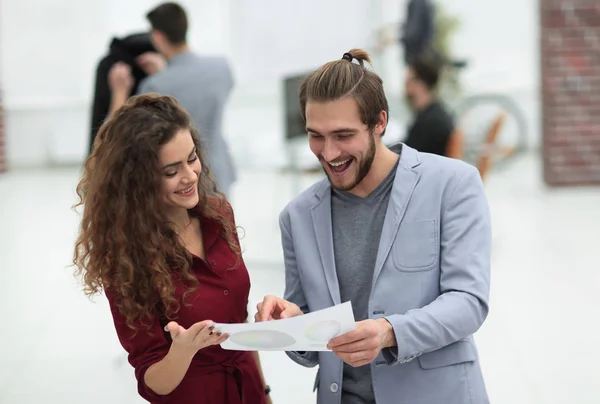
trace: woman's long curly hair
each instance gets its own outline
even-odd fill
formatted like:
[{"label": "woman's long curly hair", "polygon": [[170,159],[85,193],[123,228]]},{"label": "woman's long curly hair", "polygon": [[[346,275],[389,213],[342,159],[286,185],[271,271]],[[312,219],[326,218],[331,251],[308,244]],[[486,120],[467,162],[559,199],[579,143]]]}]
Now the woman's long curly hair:
[{"label": "woman's long curly hair", "polygon": [[[159,311],[167,318],[172,318],[179,309],[179,300],[175,295],[176,286],[173,278],[182,280],[187,286],[183,298],[197,287],[198,283],[191,271],[191,257],[161,209],[160,194],[162,177],[158,159],[159,148],[168,142],[181,130],[190,130],[200,161],[204,161],[198,134],[191,126],[189,117],[174,98],[155,95],[143,95],[132,98],[103,124],[99,131],[91,154],[86,162],[83,176],[77,187],[79,201],[73,208],[83,206],[80,233],[76,242],[73,261],[78,276],[83,280],[85,294],[92,295],[108,289],[116,298],[117,306],[131,328],[138,328],[133,324],[150,324]],[[223,236],[236,256],[241,256],[234,224],[230,217],[229,205],[212,180],[208,165],[203,163],[198,185],[199,201],[197,208],[202,217],[220,222]]]}]

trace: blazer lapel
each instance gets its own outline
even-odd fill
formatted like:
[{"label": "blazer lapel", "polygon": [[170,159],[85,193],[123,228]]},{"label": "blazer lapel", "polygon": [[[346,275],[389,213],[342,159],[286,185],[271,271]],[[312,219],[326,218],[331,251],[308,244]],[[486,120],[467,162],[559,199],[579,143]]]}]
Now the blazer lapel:
[{"label": "blazer lapel", "polygon": [[409,202],[420,175],[415,171],[411,169],[419,164],[415,150],[403,145],[401,160],[398,166],[386,213],[379,244],[372,285],[374,286],[376,281],[389,254],[397,233],[398,229],[406,211]]},{"label": "blazer lapel", "polygon": [[329,290],[334,304],[340,304],[341,301],[338,282],[335,265],[334,250],[332,230],[331,201],[331,195],[329,186],[320,187],[320,192],[318,193],[319,201],[313,208],[311,212],[317,244],[322,264],[327,284]]}]

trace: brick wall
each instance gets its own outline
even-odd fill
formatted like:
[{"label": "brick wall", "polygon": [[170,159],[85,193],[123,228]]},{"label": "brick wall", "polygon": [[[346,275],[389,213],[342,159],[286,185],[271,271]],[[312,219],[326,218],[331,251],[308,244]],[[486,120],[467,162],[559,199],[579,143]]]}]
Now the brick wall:
[{"label": "brick wall", "polygon": [[2,93],[0,89],[0,174],[6,170],[6,166],[5,159],[6,159],[4,138],[4,113],[2,99]]},{"label": "brick wall", "polygon": [[551,186],[600,184],[600,0],[540,0],[541,44],[542,110],[544,180]]}]

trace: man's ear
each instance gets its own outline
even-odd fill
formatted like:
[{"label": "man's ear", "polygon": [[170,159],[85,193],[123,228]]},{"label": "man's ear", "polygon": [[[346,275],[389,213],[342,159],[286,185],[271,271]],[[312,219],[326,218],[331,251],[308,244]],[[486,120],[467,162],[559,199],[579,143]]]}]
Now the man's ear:
[{"label": "man's ear", "polygon": [[386,111],[382,110],[381,112],[380,110],[378,121],[375,126],[374,130],[374,134],[380,137],[381,137],[383,133],[384,133],[387,126],[388,120],[388,115]]}]

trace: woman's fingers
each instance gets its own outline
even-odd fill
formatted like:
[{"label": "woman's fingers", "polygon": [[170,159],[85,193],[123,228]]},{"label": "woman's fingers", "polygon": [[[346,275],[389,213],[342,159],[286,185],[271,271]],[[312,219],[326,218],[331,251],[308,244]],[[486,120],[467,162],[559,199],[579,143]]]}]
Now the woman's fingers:
[{"label": "woman's fingers", "polygon": [[175,321],[171,321],[164,327],[165,331],[169,332],[172,339],[176,338],[181,333],[186,331],[185,329],[176,322]]},{"label": "woman's fingers", "polygon": [[210,333],[214,327],[214,323],[210,320],[206,320],[193,324],[189,329],[192,339],[202,338]]},{"label": "woman's fingers", "polygon": [[207,320],[193,324],[186,330],[177,323],[172,321],[164,329],[170,332],[172,338],[179,336],[183,337],[182,333],[185,333],[190,342],[196,345],[201,345],[200,349],[203,347],[213,345],[218,345],[226,341],[229,336],[216,329],[215,330],[214,322],[210,320]]},{"label": "woman's fingers", "polygon": [[208,345],[219,345],[225,341],[226,341],[229,336],[228,334],[223,334],[219,332],[215,333],[208,338],[206,342],[208,347]]},{"label": "woman's fingers", "polygon": [[227,340],[229,336],[228,334],[223,334],[215,341],[215,345],[219,344],[219,345]]}]

